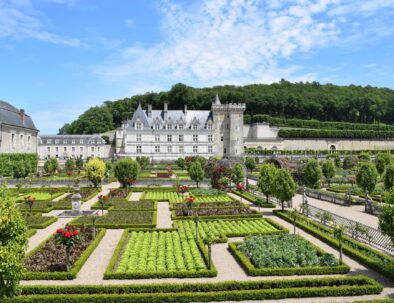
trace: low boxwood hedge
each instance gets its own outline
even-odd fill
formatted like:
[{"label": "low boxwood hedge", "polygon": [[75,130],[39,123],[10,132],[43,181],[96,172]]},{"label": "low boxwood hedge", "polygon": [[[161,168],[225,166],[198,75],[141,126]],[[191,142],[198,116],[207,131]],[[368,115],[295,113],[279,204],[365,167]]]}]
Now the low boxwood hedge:
[{"label": "low boxwood hedge", "polygon": [[245,191],[232,190],[233,193],[245,199],[254,204],[263,208],[275,208],[276,206],[276,204],[271,202],[263,201],[263,203],[259,203],[259,198],[252,194],[252,193]]},{"label": "low boxwood hedge", "polygon": [[161,302],[194,302],[255,300],[292,298],[357,296],[382,293],[383,287],[377,282],[365,276],[354,276],[350,277],[338,277],[271,280],[251,281],[236,281],[200,283],[174,283],[119,285],[92,285],[56,286],[22,286],[22,295],[7,301],[18,303],[66,303],[75,302],[80,303],[91,302],[98,303]]},{"label": "low boxwood hedge", "polygon": [[[84,264],[95,249],[99,244],[106,232],[106,229],[101,229],[96,236],[96,237],[87,248],[81,255],[80,257],[74,264],[69,272],[25,272],[23,276],[23,280],[70,280],[75,279],[78,273]],[[35,248],[27,254],[27,257],[34,254],[48,241],[54,236],[52,235],[42,242]]]},{"label": "low boxwood hedge", "polygon": [[[343,252],[364,265],[375,270],[385,276],[394,282],[394,258],[380,252],[349,237],[345,236],[343,243]],[[309,219],[304,218],[296,220],[296,225],[300,228],[318,238],[329,245],[335,248],[338,248],[339,244],[337,239],[333,236],[332,230],[328,227]],[[293,224],[293,222],[289,215],[288,211],[274,210],[274,214],[283,219]],[[375,258],[371,257],[375,255]]]},{"label": "low boxwood hedge", "polygon": [[[312,275],[335,274],[344,274],[349,273],[350,267],[345,264],[341,264],[336,266],[327,266],[305,267],[281,268],[256,268],[247,256],[236,248],[242,243],[240,242],[229,243],[229,250],[235,258],[242,266],[246,272],[250,276],[277,276],[300,275]],[[310,243],[317,251],[320,256],[325,252],[323,250]]]}]

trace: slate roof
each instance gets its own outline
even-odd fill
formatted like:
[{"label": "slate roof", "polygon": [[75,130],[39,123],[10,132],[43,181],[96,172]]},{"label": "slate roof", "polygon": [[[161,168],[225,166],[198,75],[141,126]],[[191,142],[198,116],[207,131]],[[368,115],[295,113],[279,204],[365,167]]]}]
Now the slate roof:
[{"label": "slate roof", "polygon": [[[87,145],[100,145],[105,144],[105,140],[99,135],[95,134],[91,135],[40,135],[39,138],[39,144],[42,145],[82,145],[80,144]],[[58,140],[58,143],[55,143],[55,140]],[[83,140],[83,143],[80,143],[80,140]],[[73,143],[71,142],[76,141]],[[49,144],[48,142],[49,139]]]},{"label": "slate roof", "polygon": [[31,117],[25,113],[20,110],[8,103],[4,101],[0,101],[0,123],[6,124],[8,125],[37,130]]},{"label": "slate roof", "polygon": [[151,117],[148,117],[147,111],[143,110],[139,104],[137,109],[134,113],[132,118],[129,122],[130,127],[134,127],[134,123],[138,120],[144,125],[144,128],[151,128],[154,124],[158,124],[162,125],[170,123],[174,124],[183,124],[185,129],[190,128],[191,124],[196,124],[200,127],[197,128],[204,128],[207,122],[212,122],[212,115],[211,111],[207,110],[187,110],[186,112],[182,110],[167,110],[167,119],[164,119],[164,110],[151,110]]}]

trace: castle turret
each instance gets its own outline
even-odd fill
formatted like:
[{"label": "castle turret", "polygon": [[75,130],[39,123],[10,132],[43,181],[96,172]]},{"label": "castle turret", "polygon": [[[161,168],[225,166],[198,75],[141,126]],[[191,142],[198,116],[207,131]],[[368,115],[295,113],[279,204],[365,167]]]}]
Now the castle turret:
[{"label": "castle turret", "polygon": [[235,158],[242,157],[244,153],[243,124],[243,114],[246,108],[245,104],[237,104],[233,103],[227,104],[222,104],[217,94],[211,108],[214,126],[214,135],[215,155],[220,157],[229,158]]}]

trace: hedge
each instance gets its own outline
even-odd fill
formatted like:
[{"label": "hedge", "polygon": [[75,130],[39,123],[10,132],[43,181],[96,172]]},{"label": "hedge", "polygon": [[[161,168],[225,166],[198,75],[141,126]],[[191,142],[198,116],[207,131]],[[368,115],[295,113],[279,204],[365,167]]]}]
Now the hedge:
[{"label": "hedge", "polygon": [[[333,151],[328,149],[322,150],[313,149],[301,150],[278,150],[274,151],[270,149],[258,149],[254,147],[245,147],[245,154],[272,155],[274,154],[279,155],[289,155],[302,156],[333,155],[357,155],[363,152],[367,152],[373,155],[381,151],[382,150],[339,150]],[[394,155],[394,150],[385,150]]]},{"label": "hedge", "polygon": [[[350,267],[345,264],[341,264],[336,266],[327,266],[305,267],[281,268],[256,268],[247,256],[236,248],[242,243],[240,242],[233,242],[229,244],[229,250],[235,258],[242,266],[246,272],[250,276],[279,276],[302,275],[312,275],[335,274],[344,274],[349,273]],[[323,255],[324,251],[317,247],[313,245],[316,249],[319,255]]]},{"label": "hedge", "polygon": [[[349,237],[345,236],[343,242],[343,252],[367,267],[375,270],[393,281],[394,281],[394,270],[387,267],[387,263],[392,265],[394,268],[394,258],[380,252]],[[296,221],[296,225],[300,228],[318,238],[327,244],[335,248],[339,247],[338,240],[334,238],[332,230],[326,226],[309,219],[304,218]],[[274,210],[274,214],[283,219],[289,222],[294,223],[288,214],[288,211]],[[379,259],[373,259],[365,254],[368,253],[375,256]],[[385,260],[386,264],[381,261]]]},{"label": "hedge", "polygon": [[282,138],[330,138],[353,139],[374,139],[379,138],[386,139],[390,139],[394,138],[394,130],[386,131],[360,130],[344,130],[310,129],[279,129],[278,136]]},{"label": "hedge", "polygon": [[30,237],[31,237],[37,233],[37,230],[35,229],[28,229],[27,232],[27,236]]},{"label": "hedge", "polygon": [[40,224],[29,224],[28,227],[34,229],[43,229],[47,227],[57,221],[59,219],[56,217],[48,217],[48,220]]},{"label": "hedge", "polygon": [[35,153],[4,153],[0,154],[0,176],[12,176],[13,174],[13,170],[14,164],[21,160],[23,160],[27,162],[29,162],[30,166],[33,170],[33,172],[36,172],[38,163],[38,155]]},{"label": "hedge", "polygon": [[[23,276],[23,280],[70,280],[75,279],[78,273],[89,257],[99,244],[106,232],[106,229],[101,229],[95,238],[87,248],[81,255],[79,259],[75,262],[69,272],[25,272]],[[28,257],[34,254],[48,241],[54,236],[52,235],[38,245],[38,246],[28,253],[26,257]]]},{"label": "hedge", "polygon": [[[243,219],[250,218],[262,218],[262,214],[261,213],[257,213],[255,214],[244,214],[230,215],[226,215],[206,216],[199,216],[197,217],[201,220],[212,220],[219,219],[217,220],[224,219],[240,219],[245,218]],[[174,210],[172,211],[171,212],[171,219],[174,220],[189,220],[194,218],[191,216],[177,216]]]},{"label": "hedge", "polygon": [[[138,279],[161,278],[189,278],[212,277],[217,277],[217,271],[213,263],[211,265],[211,269],[207,269],[198,271],[166,271],[129,273],[119,273],[113,272],[123,252],[125,246],[129,237],[129,233],[131,230],[130,229],[124,231],[119,242],[109,263],[104,274],[104,279]],[[200,238],[197,242],[197,246],[198,246],[205,262],[205,264],[208,264],[208,252],[204,244]],[[161,229],[167,231],[170,229]]]},{"label": "hedge", "polygon": [[252,281],[234,281],[211,283],[175,283],[128,285],[104,285],[48,286],[23,286],[21,296],[8,300],[8,302],[23,303],[68,303],[72,302],[83,303],[88,302],[101,303],[158,302],[195,302],[255,300],[292,298],[358,296],[363,295],[378,294],[382,292],[383,288],[379,283],[365,276],[353,276],[351,277],[339,277],[292,279]]},{"label": "hedge", "polygon": [[276,204],[269,202],[258,203],[258,199],[260,199],[251,193],[246,191],[243,191],[243,192],[236,190],[232,190],[233,193],[260,207],[265,208],[275,208],[276,206]]}]

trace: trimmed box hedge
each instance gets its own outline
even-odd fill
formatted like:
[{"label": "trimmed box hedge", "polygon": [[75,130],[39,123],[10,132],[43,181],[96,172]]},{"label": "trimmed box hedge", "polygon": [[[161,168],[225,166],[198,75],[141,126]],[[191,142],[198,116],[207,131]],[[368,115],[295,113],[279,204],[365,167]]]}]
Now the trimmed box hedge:
[{"label": "trimmed box hedge", "polygon": [[[101,229],[91,243],[87,248],[81,255],[79,259],[75,262],[69,272],[25,272],[23,276],[23,280],[70,280],[75,279],[78,273],[89,257],[99,244],[106,232],[106,229]],[[50,240],[54,236],[52,235],[38,245],[38,246],[28,253],[26,257],[33,255],[44,246],[46,242]]]},{"label": "trimmed box hedge", "polygon": [[[237,249],[238,245],[242,244],[242,242],[234,242],[229,244],[229,250],[235,258],[242,266],[246,272],[250,276],[279,276],[302,275],[312,275],[335,274],[344,274],[349,273],[350,267],[345,264],[342,264],[334,266],[317,266],[309,267],[275,268],[257,268],[244,253]],[[318,255],[323,255],[324,251],[311,243],[308,243],[316,249]]]},{"label": "trimmed box hedge", "polygon": [[[394,281],[394,258],[376,250],[353,239],[346,236],[343,237],[343,252],[364,265],[375,270],[393,281]],[[338,241],[334,236],[332,230],[328,227],[309,219],[304,218],[300,218],[296,221],[296,225],[300,228],[318,238],[327,244],[335,248],[339,247]],[[288,211],[274,210],[274,214],[283,219],[293,224],[293,222],[288,213]]]},{"label": "trimmed box hedge", "polygon": [[58,218],[57,217],[49,216],[44,216],[43,217],[41,213],[32,213],[30,217],[30,214],[26,212],[23,212],[24,218],[25,221],[28,226],[28,228],[37,229],[41,229],[45,228],[58,220]]},{"label": "trimmed box hedge", "polygon": [[262,208],[275,208],[276,206],[276,204],[271,202],[267,202],[259,203],[258,200],[259,198],[252,194],[252,193],[245,191],[232,190],[233,193],[245,199],[250,202],[251,202],[257,206],[261,207]]},{"label": "trimmed box hedge", "polygon": [[7,301],[14,303],[67,303],[71,302],[80,303],[130,303],[147,302],[151,303],[162,302],[197,302],[254,300],[295,298],[357,296],[382,293],[383,288],[379,283],[365,276],[353,276],[351,277],[340,277],[274,280],[248,281],[234,281],[211,283],[175,283],[128,285],[101,285],[53,286],[22,286],[22,295]]}]

